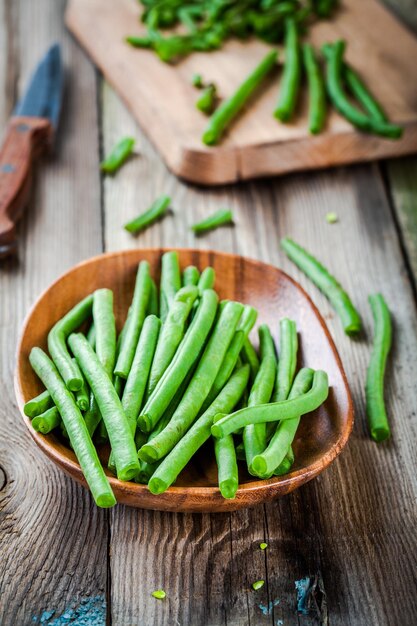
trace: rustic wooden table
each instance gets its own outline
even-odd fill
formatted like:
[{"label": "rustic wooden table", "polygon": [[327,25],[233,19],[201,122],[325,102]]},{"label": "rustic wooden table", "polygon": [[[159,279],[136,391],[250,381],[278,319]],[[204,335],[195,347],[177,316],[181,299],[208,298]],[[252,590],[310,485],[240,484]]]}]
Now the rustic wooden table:
[{"label": "rustic wooden table", "polygon": [[[411,626],[416,623],[416,390],[417,160],[412,158],[250,183],[208,191],[178,182],[168,171],[111,88],[102,79],[63,27],[64,0],[0,0],[0,125],[4,126],[27,77],[50,41],[61,41],[68,74],[62,121],[54,156],[39,169],[30,206],[20,228],[19,258],[0,265],[0,451],[0,546],[0,623],[5,626],[38,624],[133,625],[251,625]],[[356,423],[347,449],[323,475],[292,494],[266,506],[230,514],[183,515],[136,510],[120,506],[108,512],[96,509],[88,492],[71,481],[37,450],[18,413],[12,384],[17,336],[24,316],[41,290],[72,265],[104,250],[163,245],[207,247],[244,254],[278,265],[301,282],[325,315],[345,365],[356,407]],[[372,326],[366,294],[381,289],[390,304],[395,319],[395,340],[388,368],[387,400],[393,435],[390,442],[378,446],[369,439],[365,424],[363,386]],[[356,342],[345,337],[326,300],[286,259],[277,246],[280,236],[292,235],[332,268],[354,298],[364,316],[365,334]],[[175,213],[134,240],[121,226],[162,192],[172,195]],[[113,178],[99,178],[99,158],[122,135],[135,135],[139,154]],[[188,225],[220,206],[231,206],[236,216],[236,229],[223,229],[196,240]],[[150,591],[162,587],[168,592],[166,601],[152,599]],[[324,217],[329,210],[338,213],[339,223],[329,226]],[[252,581],[265,578],[263,590],[251,591]],[[306,605],[302,598],[305,586],[311,589]],[[265,553],[258,548],[261,540],[269,544]]]}]

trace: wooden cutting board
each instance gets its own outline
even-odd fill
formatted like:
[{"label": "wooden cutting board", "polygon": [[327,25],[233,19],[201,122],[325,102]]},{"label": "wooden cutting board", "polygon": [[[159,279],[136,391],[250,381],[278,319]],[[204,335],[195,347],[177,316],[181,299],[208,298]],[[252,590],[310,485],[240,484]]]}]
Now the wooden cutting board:
[{"label": "wooden cutting board", "polygon": [[357,132],[333,110],[330,114],[325,132],[317,136],[309,135],[307,125],[308,97],[304,86],[296,116],[290,125],[278,123],[272,115],[279,89],[280,67],[270,78],[233,125],[219,146],[208,148],[201,143],[201,136],[208,119],[194,107],[198,92],[190,83],[192,75],[197,72],[202,74],[205,80],[216,82],[221,97],[228,97],[268,50],[267,46],[256,40],[246,43],[231,40],[219,51],[204,54],[196,52],[175,65],[164,64],[152,51],[131,48],[123,41],[126,35],[144,34],[144,26],[139,22],[140,6],[136,0],[69,0],[66,16],[67,25],[127,104],[172,171],[179,176],[194,182],[209,185],[232,182],[237,180],[400,155],[417,151],[417,39],[375,0],[343,0],[334,20],[315,23],[310,32],[311,41],[316,45],[342,37],[348,41],[347,59],[363,76],[367,84],[383,105],[391,120],[406,126],[402,140],[393,141]]}]

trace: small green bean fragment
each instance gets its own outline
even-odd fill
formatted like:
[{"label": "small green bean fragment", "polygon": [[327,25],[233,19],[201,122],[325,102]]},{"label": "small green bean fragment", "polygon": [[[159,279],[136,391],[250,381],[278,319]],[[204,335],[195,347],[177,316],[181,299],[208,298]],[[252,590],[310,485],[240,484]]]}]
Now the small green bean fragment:
[{"label": "small green bean fragment", "polygon": [[230,433],[222,438],[214,439],[214,446],[215,454],[218,470],[218,479],[219,489],[222,495],[226,499],[234,499],[238,488],[239,481],[238,470],[235,447],[233,437]]},{"label": "small green bean fragment", "polygon": [[198,89],[202,89],[204,86],[204,82],[201,74],[196,73],[194,74],[193,75],[191,81],[192,85]]},{"label": "small green bean fragment", "polygon": [[60,425],[61,419],[59,412],[56,406],[53,406],[45,411],[45,412],[33,418],[32,423],[34,430],[43,434],[47,434]]},{"label": "small green bean fragment", "polygon": [[53,326],[48,335],[48,350],[57,368],[67,387],[71,391],[76,391],[82,387],[83,381],[78,365],[72,359],[68,351],[66,344],[67,337],[79,327],[91,314],[93,302],[93,295],[89,295],[77,304],[60,320]]},{"label": "small green bean fragment", "polygon": [[263,81],[266,76],[276,65],[277,55],[277,51],[271,51],[266,55],[252,72],[237,89],[233,95],[219,106],[210,119],[202,138],[203,143],[207,145],[214,145],[219,141],[226,129],[241,110],[251,96]]},{"label": "small green bean fragment", "polygon": [[255,591],[260,589],[264,586],[265,582],[264,580],[259,580],[252,583],[252,587]]},{"label": "small green bean fragment", "polygon": [[181,288],[181,278],[178,255],[177,251],[171,251],[162,255],[161,264],[160,293],[160,317],[162,322],[165,322],[170,307],[175,297],[176,292]]},{"label": "small green bean fragment", "polygon": [[96,334],[95,330],[94,321],[93,321],[86,335],[88,341],[93,348],[94,349],[95,349],[96,339]]},{"label": "small green bean fragment", "polygon": [[285,400],[284,401],[244,408],[229,415],[219,415],[215,417],[211,431],[213,436],[219,438],[235,432],[248,424],[293,419],[315,410],[325,401],[328,395],[328,378],[326,373],[321,370],[317,370],[314,375],[312,388],[308,392],[297,398]]},{"label": "small green bean fragment", "polygon": [[115,389],[106,371],[83,334],[73,334],[69,337],[68,342],[78,362],[97,401],[109,438],[114,456],[115,464],[117,468],[117,475],[120,480],[131,480],[139,471],[139,464],[133,435],[127,418]]},{"label": "small green bean fragment", "polygon": [[232,410],[237,403],[247,383],[249,374],[249,366],[244,366],[233,375],[220,393],[204,414],[200,416],[184,436],[175,446],[158,467],[149,482],[149,488],[152,493],[158,494],[163,492],[174,483],[178,475],[205,441],[209,439],[213,417],[218,413]]},{"label": "small green bean fragment", "polygon": [[112,174],[116,172],[125,162],[132,153],[135,141],[132,137],[125,137],[118,142],[107,157],[101,162],[100,167],[103,172]]},{"label": "small green bean fragment", "polygon": [[152,48],[153,43],[153,39],[151,37],[147,36],[129,36],[125,37],[126,44],[127,43],[133,47],[140,48]]},{"label": "small green bean fragment", "polygon": [[196,108],[209,116],[214,110],[216,105],[217,95],[217,90],[215,84],[210,84],[205,86],[196,102]]},{"label": "small green bean fragment", "polygon": [[171,203],[171,197],[164,195],[154,201],[149,209],[148,209],[136,218],[125,224],[124,228],[129,232],[136,233],[145,229],[159,219],[166,215],[167,210]]},{"label": "small green bean fragment", "polygon": [[198,223],[194,224],[191,228],[196,234],[200,234],[219,227],[226,224],[233,224],[233,215],[231,210],[220,210]]},{"label": "small green bean fragment", "polygon": [[352,303],[348,295],[337,281],[319,261],[299,245],[289,238],[285,238],[281,240],[281,246],[287,255],[325,295],[329,300],[341,320],[345,333],[348,335],[357,334],[361,329],[361,319],[358,312]]},{"label": "small green bean fragment", "polygon": [[283,122],[289,121],[294,112],[297,101],[301,76],[301,61],[300,48],[298,39],[297,24],[293,18],[290,17],[285,20],[285,63],[281,83],[278,102],[274,114],[276,118]]},{"label": "small green bean fragment", "polygon": [[366,410],[369,428],[372,438],[377,442],[385,441],[390,435],[390,429],[384,399],[384,378],[387,358],[390,350],[392,338],[392,326],[390,313],[386,302],[381,294],[369,295],[369,301],[374,321],[374,334],[372,351],[367,373],[365,389],[366,399]]},{"label": "small green bean fragment", "polygon": [[312,45],[305,43],[302,48],[303,52],[304,67],[307,77],[309,89],[309,130],[311,134],[316,134],[320,133],[324,125],[326,117],[326,94],[324,78],[322,74],[321,69],[314,52]]},{"label": "small green bean fragment", "polygon": [[114,374],[122,378],[127,379],[135,353],[140,333],[145,317],[150,295],[151,288],[150,273],[150,267],[148,261],[141,261],[138,268],[134,292],[131,307],[123,331],[123,338],[121,344],[120,352],[117,358]]},{"label": "small green bean fragment", "polygon": [[24,404],[24,414],[30,418],[33,418],[43,413],[54,406],[53,401],[49,392],[46,390],[41,393]]},{"label": "small green bean fragment", "polygon": [[99,507],[110,507],[117,503],[88,432],[83,418],[79,409],[76,405],[72,395],[62,380],[55,365],[40,348],[32,348],[29,359],[34,370],[50,393],[53,400],[61,416],[66,430],[69,436],[71,444],[96,503]]}]

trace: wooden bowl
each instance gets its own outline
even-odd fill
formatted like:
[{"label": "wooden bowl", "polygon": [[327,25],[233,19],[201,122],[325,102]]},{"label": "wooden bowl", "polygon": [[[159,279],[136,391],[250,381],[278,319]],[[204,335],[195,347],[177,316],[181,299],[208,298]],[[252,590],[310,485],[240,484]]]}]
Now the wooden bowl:
[{"label": "wooden bowl", "polygon": [[[178,478],[176,484],[161,495],[154,495],[144,486],[132,482],[124,483],[111,476],[110,481],[118,502],[137,507],[157,510],[197,512],[229,511],[256,505],[286,494],[315,477],[331,463],[345,446],[353,425],[353,406],[345,374],[339,356],[322,317],[310,299],[299,285],[279,269],[261,262],[225,253],[185,249],[179,251],[181,267],[192,264],[202,269],[210,264],[216,270],[216,288],[221,298],[235,299],[252,305],[259,310],[258,323],[268,323],[277,341],[279,318],[287,316],[296,321],[300,339],[299,364],[328,372],[331,387],[328,400],[319,410],[302,418],[294,444],[295,462],[291,472],[285,476],[262,480],[255,479],[246,472],[243,463],[239,469],[241,482],[235,500],[223,500],[217,487],[217,473],[210,442],[203,447]],[[165,251],[160,249],[136,249],[97,256],[74,267],[51,285],[36,302],[24,323],[18,348],[15,388],[18,404],[31,435],[39,447],[68,474],[82,484],[86,484],[75,456],[54,434],[43,435],[34,431],[23,411],[23,404],[42,390],[42,385],[32,370],[28,358],[31,348],[36,345],[46,349],[47,334],[52,325],[80,300],[97,288],[107,287],[113,290],[115,298],[115,311],[118,328],[122,327],[131,299],[138,262],[143,259],[149,260],[153,277],[158,278],[161,254]],[[256,331],[252,333],[255,343],[257,335]]]}]

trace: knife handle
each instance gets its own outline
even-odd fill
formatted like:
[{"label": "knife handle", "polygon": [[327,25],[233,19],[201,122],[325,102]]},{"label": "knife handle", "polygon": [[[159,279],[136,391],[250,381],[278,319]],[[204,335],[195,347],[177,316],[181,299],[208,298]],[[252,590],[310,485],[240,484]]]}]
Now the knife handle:
[{"label": "knife handle", "polygon": [[50,144],[52,136],[52,126],[48,119],[33,117],[13,117],[8,124],[4,141],[0,153],[0,259],[16,251],[17,246],[15,226],[23,211],[28,201],[32,179],[33,162]]}]

